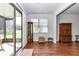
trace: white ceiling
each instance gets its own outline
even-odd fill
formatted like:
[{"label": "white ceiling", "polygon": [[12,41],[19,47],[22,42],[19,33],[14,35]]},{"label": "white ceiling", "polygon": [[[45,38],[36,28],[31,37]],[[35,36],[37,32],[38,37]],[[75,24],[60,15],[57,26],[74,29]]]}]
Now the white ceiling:
[{"label": "white ceiling", "polygon": [[79,14],[79,3],[78,3],[74,5],[64,12],[64,14]]},{"label": "white ceiling", "polygon": [[20,3],[20,5],[24,11],[24,12],[33,13],[54,13],[56,10],[58,8],[63,4],[65,3]]}]

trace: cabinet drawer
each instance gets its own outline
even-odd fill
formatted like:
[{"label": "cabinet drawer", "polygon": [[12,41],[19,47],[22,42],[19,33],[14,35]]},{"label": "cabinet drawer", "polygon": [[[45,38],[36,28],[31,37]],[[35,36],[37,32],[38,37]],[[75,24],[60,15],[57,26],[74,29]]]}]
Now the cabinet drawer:
[{"label": "cabinet drawer", "polygon": [[59,39],[60,41],[65,42],[71,42],[72,40],[72,36],[60,36]]}]

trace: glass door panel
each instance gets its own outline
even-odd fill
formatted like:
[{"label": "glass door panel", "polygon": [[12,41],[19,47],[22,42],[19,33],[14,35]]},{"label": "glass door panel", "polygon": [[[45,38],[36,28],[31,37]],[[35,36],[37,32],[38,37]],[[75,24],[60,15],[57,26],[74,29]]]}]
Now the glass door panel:
[{"label": "glass door panel", "polygon": [[21,30],[22,32],[21,27],[21,13],[16,10],[16,52],[21,46],[21,38],[22,40],[21,35]]}]

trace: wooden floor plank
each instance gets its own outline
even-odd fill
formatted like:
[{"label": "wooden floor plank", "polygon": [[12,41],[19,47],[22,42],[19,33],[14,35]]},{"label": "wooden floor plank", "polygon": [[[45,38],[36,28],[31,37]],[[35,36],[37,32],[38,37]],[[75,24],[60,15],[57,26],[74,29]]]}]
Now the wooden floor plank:
[{"label": "wooden floor plank", "polygon": [[34,43],[28,43],[25,47],[24,49],[33,49],[33,56],[79,56],[79,42],[65,43],[57,43],[55,44],[51,42],[47,43],[49,42],[43,43],[42,44],[37,42],[32,42]]}]

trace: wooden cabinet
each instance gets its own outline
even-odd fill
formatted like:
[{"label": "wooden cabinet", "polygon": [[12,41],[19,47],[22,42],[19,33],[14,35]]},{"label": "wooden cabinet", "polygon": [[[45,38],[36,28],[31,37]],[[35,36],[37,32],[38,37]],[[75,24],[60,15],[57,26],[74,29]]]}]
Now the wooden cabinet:
[{"label": "wooden cabinet", "polygon": [[28,29],[27,41],[29,42],[33,42],[33,22],[28,22],[28,26],[27,31]]},{"label": "wooden cabinet", "polygon": [[61,23],[59,27],[59,41],[62,42],[71,42],[72,41],[72,37],[71,30],[72,29],[71,26],[73,24],[69,23]]}]

